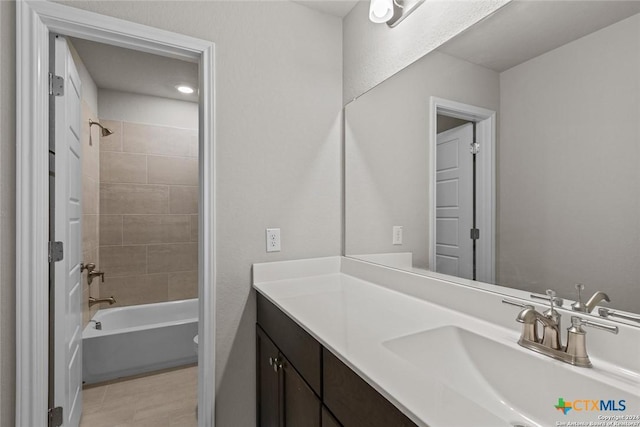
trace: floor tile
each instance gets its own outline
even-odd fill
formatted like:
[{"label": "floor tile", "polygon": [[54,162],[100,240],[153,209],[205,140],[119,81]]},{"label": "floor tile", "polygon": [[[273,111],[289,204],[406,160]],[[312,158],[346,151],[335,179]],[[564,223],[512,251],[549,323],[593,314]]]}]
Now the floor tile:
[{"label": "floor tile", "polygon": [[103,385],[86,387],[83,391],[83,414],[80,427],[184,427],[197,426],[195,411],[197,403],[197,366],[191,366],[186,368],[176,369],[130,379],[114,381]]}]

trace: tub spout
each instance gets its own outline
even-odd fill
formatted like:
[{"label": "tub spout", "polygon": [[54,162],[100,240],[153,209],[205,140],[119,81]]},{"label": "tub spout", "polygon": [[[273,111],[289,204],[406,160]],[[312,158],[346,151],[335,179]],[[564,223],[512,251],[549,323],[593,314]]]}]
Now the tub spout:
[{"label": "tub spout", "polygon": [[93,297],[89,297],[88,305],[91,307],[96,304],[107,303],[109,303],[109,305],[112,305],[117,302],[113,296],[110,297],[106,298],[97,299]]}]

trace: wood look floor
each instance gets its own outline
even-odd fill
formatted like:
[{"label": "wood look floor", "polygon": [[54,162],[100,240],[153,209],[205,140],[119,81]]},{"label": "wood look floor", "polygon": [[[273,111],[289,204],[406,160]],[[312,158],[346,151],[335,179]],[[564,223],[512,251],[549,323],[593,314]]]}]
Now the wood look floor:
[{"label": "wood look floor", "polygon": [[83,390],[83,414],[79,427],[198,427],[195,412],[197,401],[197,366],[187,367],[127,380],[122,380],[101,385],[88,387]]}]

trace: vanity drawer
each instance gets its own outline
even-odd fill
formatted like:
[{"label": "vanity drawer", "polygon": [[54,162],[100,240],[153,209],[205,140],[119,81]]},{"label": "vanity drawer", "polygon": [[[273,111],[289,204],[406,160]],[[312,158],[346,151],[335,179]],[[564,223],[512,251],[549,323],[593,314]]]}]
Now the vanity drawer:
[{"label": "vanity drawer", "polygon": [[323,377],[324,393],[323,402],[344,427],[418,427],[401,412],[390,402],[369,385],[328,350],[323,349]]},{"label": "vanity drawer", "polygon": [[321,367],[322,347],[316,340],[279,309],[260,294],[257,294],[257,317],[258,323],[270,338],[300,374],[318,396],[322,396],[321,391]]}]

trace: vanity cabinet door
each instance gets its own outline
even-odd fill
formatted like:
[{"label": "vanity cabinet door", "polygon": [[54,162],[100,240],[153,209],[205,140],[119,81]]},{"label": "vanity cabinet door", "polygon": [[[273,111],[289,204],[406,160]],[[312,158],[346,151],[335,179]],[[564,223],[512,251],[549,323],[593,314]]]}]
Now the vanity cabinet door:
[{"label": "vanity cabinet door", "polygon": [[322,427],[342,427],[340,423],[335,419],[327,409],[327,408],[323,406],[322,409]]},{"label": "vanity cabinet door", "polygon": [[280,427],[279,404],[280,400],[279,395],[279,371],[273,367],[274,361],[279,356],[279,351],[273,342],[269,339],[261,328],[257,325],[256,330],[257,370],[257,427]]},{"label": "vanity cabinet door", "polygon": [[281,368],[282,378],[282,387],[284,427],[321,427],[321,403],[319,399],[313,391],[287,359],[281,356],[282,364]]},{"label": "vanity cabinet door", "polygon": [[293,365],[317,395],[321,397],[321,364],[322,346],[315,339],[272,303],[258,293],[257,300],[257,316],[258,324]]},{"label": "vanity cabinet door", "polygon": [[390,402],[329,351],[323,348],[323,402],[344,427],[418,427],[412,421],[401,412]]}]

